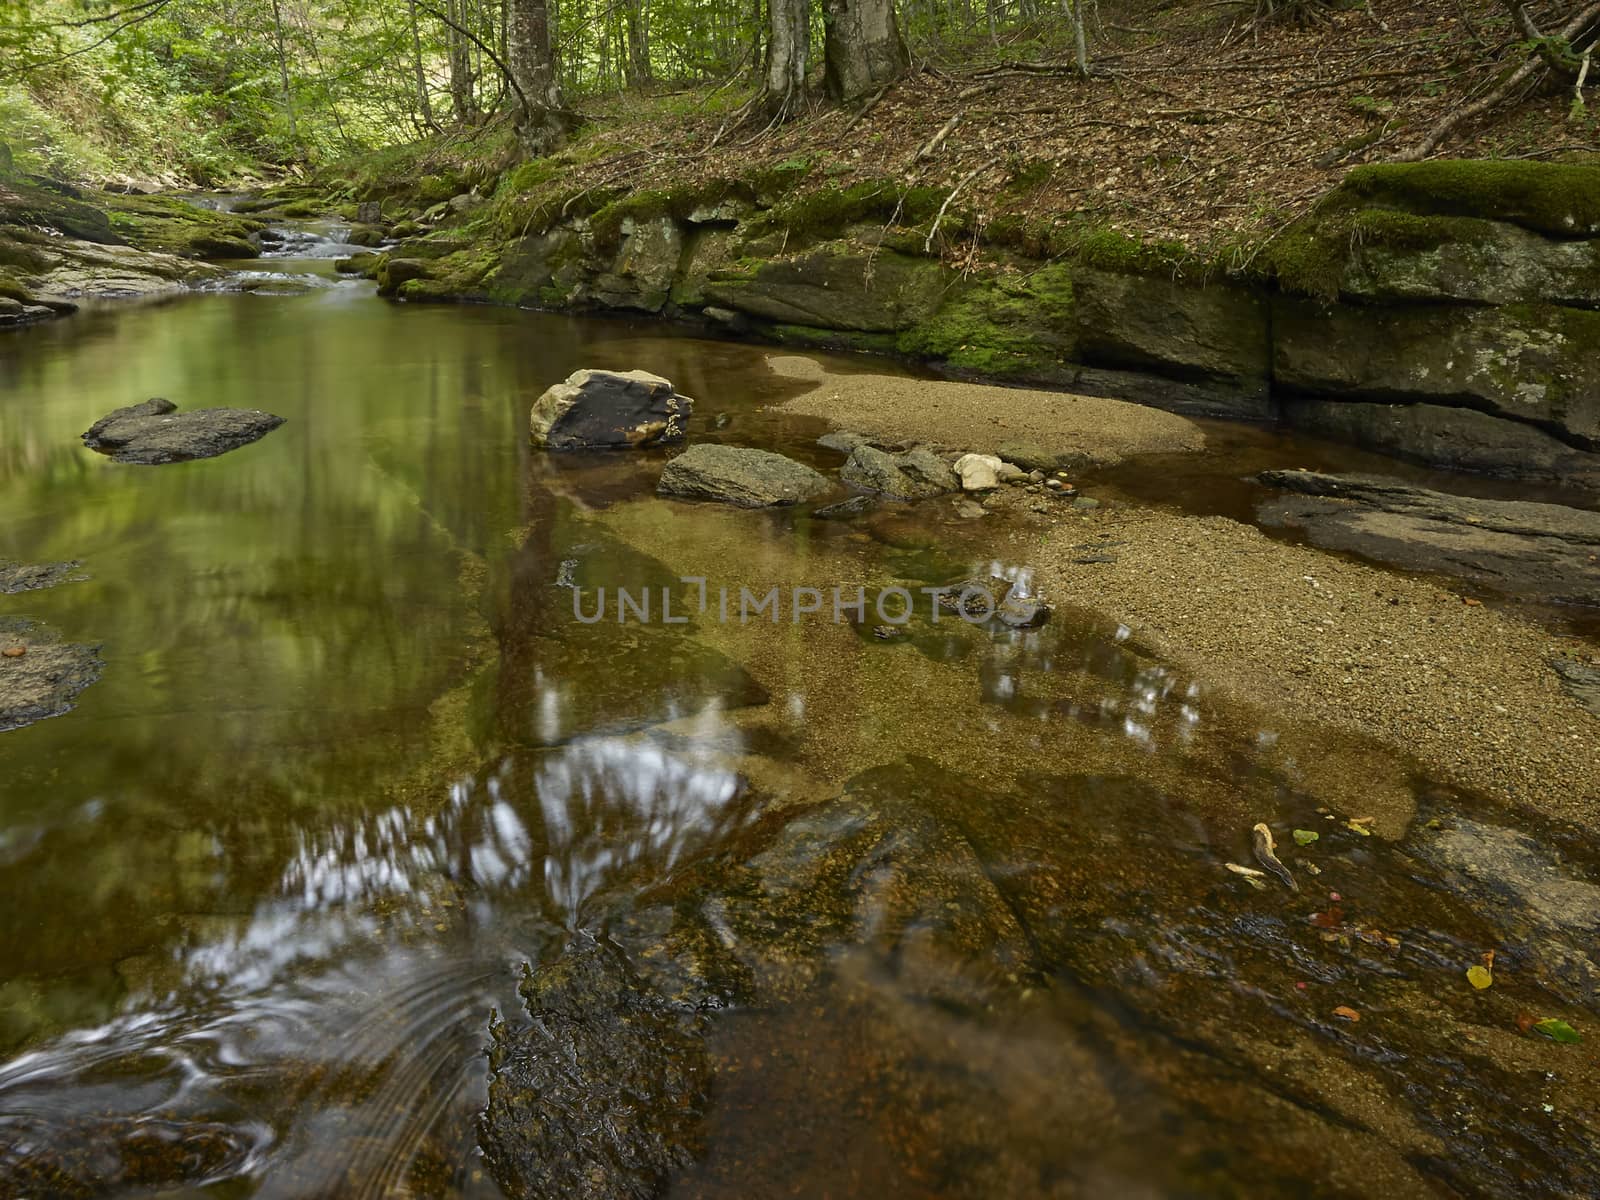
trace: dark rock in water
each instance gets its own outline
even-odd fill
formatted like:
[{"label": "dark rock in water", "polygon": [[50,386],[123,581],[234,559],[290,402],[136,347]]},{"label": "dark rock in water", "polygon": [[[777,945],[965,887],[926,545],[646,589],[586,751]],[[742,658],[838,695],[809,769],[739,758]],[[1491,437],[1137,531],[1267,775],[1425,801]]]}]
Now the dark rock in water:
[{"label": "dark rock in water", "polygon": [[877,507],[878,501],[872,496],[858,495],[845,500],[817,508],[812,515],[818,520],[846,520],[868,513]]},{"label": "dark rock in water", "polygon": [[534,404],[529,418],[533,444],[550,449],[637,448],[682,439],[693,410],[693,400],[676,392],[670,381],[644,371],[579,370],[544,392]]},{"label": "dark rock in water", "polygon": [[527,973],[520,989],[531,1023],[516,1029],[504,1023],[494,1026],[487,1106],[480,1119],[480,1140],[491,1173],[512,1200],[540,1200],[581,1196],[597,1200],[640,1200],[657,1195],[670,1170],[687,1165],[698,1152],[711,1070],[695,1009],[670,1002],[631,972],[618,950],[587,938],[570,946],[556,963]]},{"label": "dark rock in water", "polygon": [[103,665],[95,647],[62,642],[54,630],[23,619],[0,617],[0,731],[16,729],[70,711],[79,693],[98,679]]},{"label": "dark rock in water", "polygon": [[0,594],[10,594],[52,587],[63,582],[80,581],[88,577],[77,573],[80,564],[75,561],[46,564],[24,564],[0,561]]},{"label": "dark rock in water", "polygon": [[86,446],[124,463],[155,465],[214,457],[255,442],[285,422],[283,418],[263,411],[222,408],[200,409],[179,413],[172,402],[156,397],[141,404],[119,409],[98,421],[81,436]]},{"label": "dark rock in water", "polygon": [[1012,628],[1025,629],[1041,627],[1048,622],[1052,611],[1049,606],[1036,598],[1017,596],[1014,591],[1006,597],[997,610],[997,614],[1002,623]]},{"label": "dark rock in water", "polygon": [[975,577],[950,586],[938,599],[940,609],[973,620],[986,620],[998,614],[1009,600],[1014,585],[1002,578]]},{"label": "dark rock in water", "polygon": [[910,500],[927,498],[958,490],[961,483],[952,468],[929,450],[917,448],[902,454],[891,454],[861,443],[854,447],[840,473],[841,479],[854,485],[900,499]]},{"label": "dark rock in water", "polygon": [[782,455],[756,449],[699,443],[672,460],[663,471],[657,490],[659,495],[724,502],[742,507],[765,507],[794,504],[809,499],[827,490],[830,483],[818,472]]},{"label": "dark rock in water", "polygon": [[1600,718],[1600,664],[1588,665],[1566,658],[1553,659],[1551,665],[1560,677],[1565,688],[1569,694],[1598,718]]},{"label": "dark rock in water", "polygon": [[1528,599],[1600,605],[1600,512],[1543,503],[1483,500],[1437,492],[1381,477],[1332,475],[1302,471],[1267,471],[1258,477],[1263,484],[1300,494],[1264,502],[1258,510],[1265,524],[1303,528],[1317,546],[1361,554],[1383,562],[1460,577]]}]

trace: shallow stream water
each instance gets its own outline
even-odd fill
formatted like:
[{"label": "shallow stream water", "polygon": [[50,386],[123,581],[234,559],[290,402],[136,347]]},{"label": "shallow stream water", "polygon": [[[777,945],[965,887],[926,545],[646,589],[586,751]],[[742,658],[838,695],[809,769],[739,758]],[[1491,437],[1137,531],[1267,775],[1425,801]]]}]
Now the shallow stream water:
[{"label": "shallow stream water", "polygon": [[[106,669],[70,714],[0,736],[0,1196],[503,1196],[478,1147],[492,1015],[526,1025],[521,968],[560,959],[574,937],[600,937],[658,966],[681,943],[651,935],[653,914],[721,911],[723,865],[751,862],[772,896],[767,933],[734,952],[799,974],[709,1007],[705,1042],[715,1069],[699,1143],[659,1184],[680,1196],[1159,1196],[1593,1193],[1600,1184],[1594,1052],[1520,1034],[1519,1015],[1589,1017],[1595,978],[1583,931],[1600,906],[1590,851],[1438,787],[1386,753],[1225,709],[1120,629],[1067,609],[1039,632],[918,619],[888,640],[868,621],[720,622],[684,576],[735,589],[925,586],[991,573],[1028,584],[1027,545],[940,503],[846,522],[675,504],[652,495],[660,456],[548,459],[526,445],[528,403],[579,366],[646,367],[698,399],[696,436],[778,449],[830,470],[840,459],[813,444],[824,425],[770,408],[799,387],[768,372],[761,348],[680,337],[659,327],[484,308],[391,305],[332,273],[327,230],[312,229],[289,258],[248,263],[259,290],[99,309],[0,341],[0,559],[81,561],[88,579],[0,600],[0,615],[24,615],[101,649]],[[289,420],[261,442],[214,460],[152,468],[121,466],[82,449],[77,436],[108,410],[149,397],[271,410]],[[842,796],[908,840],[862,858],[845,903],[783,891],[771,860],[799,819],[816,820],[822,846]],[[1300,893],[1233,876],[1259,819],[1320,831],[1294,858]],[[688,624],[580,623],[572,599],[615,587],[668,589]],[[1492,947],[1508,985],[1479,996],[1461,973]],[[1192,486],[1228,511],[1233,472]],[[1312,462],[1340,452],[1289,442]]]}]

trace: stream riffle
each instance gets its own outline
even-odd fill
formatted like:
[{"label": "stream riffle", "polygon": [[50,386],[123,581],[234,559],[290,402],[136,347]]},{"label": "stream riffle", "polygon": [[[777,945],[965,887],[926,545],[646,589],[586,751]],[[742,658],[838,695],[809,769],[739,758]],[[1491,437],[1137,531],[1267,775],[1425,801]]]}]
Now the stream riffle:
[{"label": "stream riffle", "polygon": [[[700,401],[701,437],[773,448],[831,470],[818,423],[770,408],[797,387],[767,372],[760,349],[665,334],[657,327],[486,309],[389,306],[330,271],[338,246],[313,229],[295,256],[248,267],[287,286],[108,309],[0,340],[0,559],[80,562],[87,579],[4,599],[5,610],[99,647],[106,669],[70,712],[0,737],[0,1196],[103,1196],[903,1195],[907,1196],[1578,1195],[1600,1188],[1600,1092],[1591,1048],[1529,1035],[1533,1019],[1593,1020],[1600,885],[1588,845],[1445,788],[1383,750],[1229,708],[1113,624],[1064,606],[1042,631],[919,619],[887,640],[869,622],[723,623],[697,608],[688,576],[736,587],[916,587],[990,574],[1025,580],[1030,563],[994,529],[929,507],[840,521],[679,505],[653,497],[659,456],[547,459],[526,446],[528,402],[579,366],[647,367]],[[289,420],[258,444],[207,462],[135,469],[84,452],[76,436],[110,409],[160,394],[187,406],[263,407]],[[671,589],[686,625],[577,622],[573,589]],[[1300,891],[1240,876],[1256,821],[1319,835],[1279,846]],[[1345,797],[1371,781],[1376,812],[1336,807],[1315,783],[1333,772]],[[1463,974],[1492,950],[1495,986],[1479,992]]]}]

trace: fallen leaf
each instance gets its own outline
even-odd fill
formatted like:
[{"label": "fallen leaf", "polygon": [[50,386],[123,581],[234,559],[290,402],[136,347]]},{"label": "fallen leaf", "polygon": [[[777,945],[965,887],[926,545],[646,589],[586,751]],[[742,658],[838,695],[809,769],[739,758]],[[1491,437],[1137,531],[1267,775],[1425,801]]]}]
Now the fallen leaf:
[{"label": "fallen leaf", "polygon": [[1356,1010],[1347,1006],[1339,1006],[1333,1009],[1333,1015],[1352,1022],[1358,1022],[1361,1018],[1360,1013]]},{"label": "fallen leaf", "polygon": [[1542,1035],[1562,1044],[1576,1044],[1582,1042],[1582,1035],[1564,1020],[1553,1018],[1546,1018],[1534,1022],[1532,1028]]},{"label": "fallen leaf", "polygon": [[1481,956],[1481,960],[1485,968],[1492,970],[1494,964],[1495,952],[1493,949],[1487,951]]},{"label": "fallen leaf", "polygon": [[1463,598],[1463,605],[1470,607],[1481,607],[1483,602],[1477,599],[1468,597],[1469,598]]},{"label": "fallen leaf", "polygon": [[1343,923],[1344,915],[1341,908],[1333,905],[1329,910],[1313,914],[1310,920],[1314,926],[1324,929],[1336,929]]},{"label": "fallen leaf", "polygon": [[19,658],[26,654],[26,648],[21,646],[11,646],[4,649],[3,653],[6,658]]},{"label": "fallen leaf", "polygon": [[1306,846],[1318,840],[1320,836],[1318,832],[1310,830],[1300,829],[1294,829],[1292,833],[1293,838],[1296,843],[1301,846]]},{"label": "fallen leaf", "polygon": [[1515,1019],[1518,1028],[1520,1032],[1525,1034],[1529,1032],[1535,1023],[1535,1019],[1531,1014],[1524,1010],[1519,1011]]},{"label": "fallen leaf", "polygon": [[1482,965],[1473,965],[1467,969],[1466,974],[1467,978],[1474,988],[1480,990],[1489,988],[1493,982],[1492,972]]},{"label": "fallen leaf", "polygon": [[1346,827],[1364,837],[1370,837],[1372,832],[1356,820],[1346,821]]}]

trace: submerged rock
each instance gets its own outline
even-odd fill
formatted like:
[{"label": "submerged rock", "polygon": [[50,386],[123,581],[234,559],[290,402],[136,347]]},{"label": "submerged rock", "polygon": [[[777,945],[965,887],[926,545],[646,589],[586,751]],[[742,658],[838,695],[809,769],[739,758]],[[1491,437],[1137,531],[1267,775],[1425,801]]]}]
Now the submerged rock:
[{"label": "submerged rock", "polygon": [[877,507],[877,500],[871,496],[858,495],[838,502],[817,508],[812,514],[817,520],[846,520],[865,514]]},{"label": "submerged rock", "polygon": [[1023,629],[1038,628],[1047,623],[1051,615],[1051,608],[1038,598],[1018,596],[1013,589],[999,606],[997,614],[1002,623],[1012,628]]},{"label": "submerged rock", "polygon": [[534,404],[529,418],[533,444],[549,449],[636,448],[682,439],[695,401],[676,392],[670,381],[642,370],[623,372],[587,369],[576,371],[563,382],[547,389]]},{"label": "submerged rock", "polygon": [[856,486],[904,500],[924,499],[958,490],[961,482],[949,465],[926,448],[917,448],[902,454],[891,454],[864,444],[855,447],[840,472],[841,479]]},{"label": "submerged rock", "polygon": [[1567,658],[1555,658],[1551,664],[1569,694],[1598,718],[1600,718],[1600,661],[1593,665],[1587,665]]},{"label": "submerged rock", "polygon": [[81,437],[85,445],[120,462],[144,465],[155,465],[215,457],[257,441],[285,422],[283,417],[261,411],[223,408],[198,409],[180,413],[171,401],[155,397],[143,403],[116,410],[91,426]]},{"label": "submerged rock", "polygon": [[14,729],[69,712],[80,692],[98,679],[103,666],[97,647],[64,643],[53,630],[24,619],[0,617],[0,732]]},{"label": "submerged rock", "polygon": [[617,949],[584,936],[552,965],[527,972],[520,989],[531,1024],[493,1027],[488,1102],[480,1121],[480,1138],[491,1173],[512,1200],[582,1196],[600,1200],[628,1200],[655,1195],[669,1171],[693,1161],[712,1073],[695,1008],[670,1002],[633,974]]},{"label": "submerged rock", "polygon": [[663,472],[656,492],[664,496],[724,502],[742,507],[765,507],[794,504],[815,497],[829,488],[827,479],[812,469],[779,454],[749,448],[702,444],[693,446],[669,462]]},{"label": "submerged rock", "polygon": [[0,594],[10,594],[52,587],[59,583],[82,580],[87,577],[77,573],[80,565],[77,561],[43,564],[28,564],[0,561]]},{"label": "submerged rock", "polygon": [[1522,598],[1600,605],[1600,513],[1553,504],[1486,500],[1438,492],[1379,477],[1331,475],[1304,471],[1267,471],[1258,476],[1263,484],[1300,494],[1264,502],[1259,510],[1264,523],[1304,528],[1315,545],[1362,554],[1379,561],[1456,576],[1516,594]]}]

